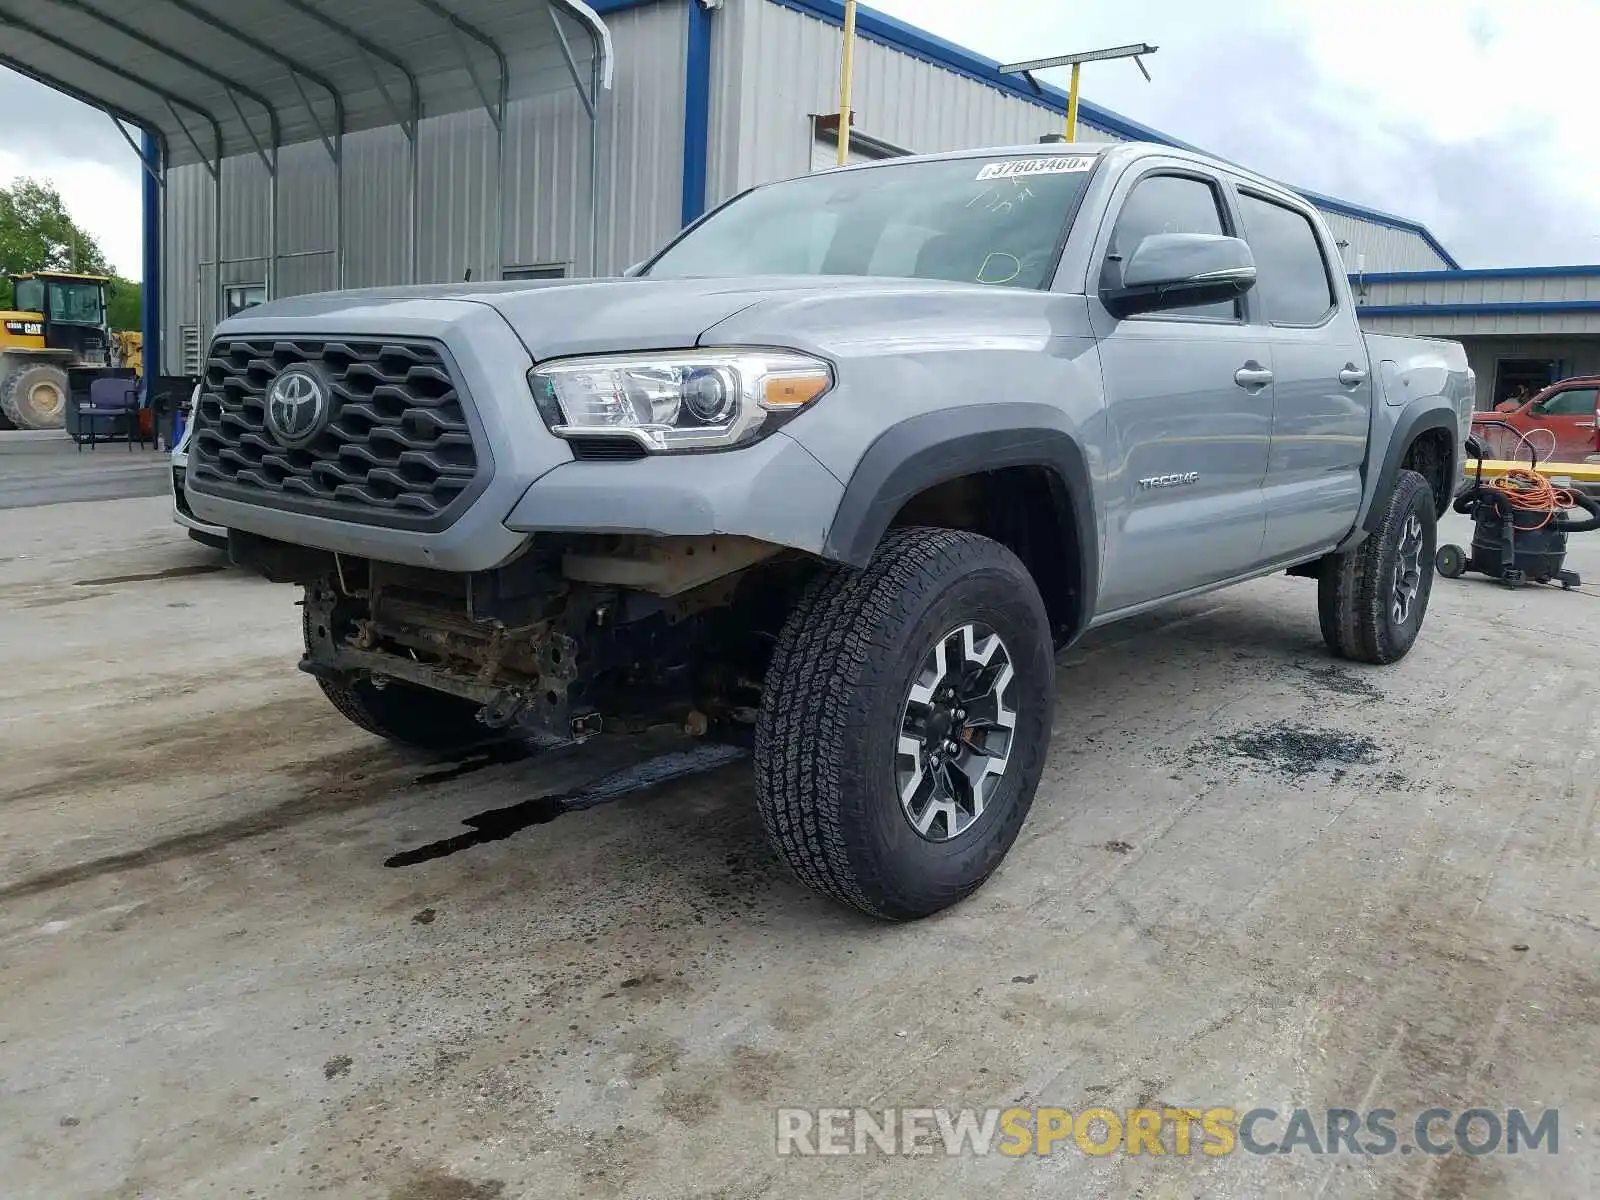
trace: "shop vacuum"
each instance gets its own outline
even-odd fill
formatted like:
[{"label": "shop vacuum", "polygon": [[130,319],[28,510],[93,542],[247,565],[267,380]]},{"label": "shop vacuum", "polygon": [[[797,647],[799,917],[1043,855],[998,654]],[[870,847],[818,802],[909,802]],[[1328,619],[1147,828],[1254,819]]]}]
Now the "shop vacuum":
[{"label": "shop vacuum", "polygon": [[[1536,458],[1527,470],[1514,470],[1487,481],[1482,476],[1482,449],[1479,445],[1477,480],[1454,501],[1454,511],[1474,518],[1474,534],[1470,553],[1455,545],[1444,545],[1437,551],[1435,567],[1441,575],[1454,579],[1474,570],[1512,587],[1557,582],[1566,590],[1581,585],[1580,575],[1564,568],[1568,534],[1600,529],[1600,503],[1574,490],[1555,487],[1549,478],[1538,471]],[[1574,509],[1582,509],[1588,516],[1579,519],[1572,515]]]}]

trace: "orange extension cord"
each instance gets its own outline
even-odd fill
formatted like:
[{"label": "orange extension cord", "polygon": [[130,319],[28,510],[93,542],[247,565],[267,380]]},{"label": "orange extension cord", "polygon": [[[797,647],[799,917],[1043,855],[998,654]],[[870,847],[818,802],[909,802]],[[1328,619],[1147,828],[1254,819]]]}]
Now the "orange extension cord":
[{"label": "orange extension cord", "polygon": [[1505,494],[1513,508],[1526,512],[1544,513],[1544,520],[1530,529],[1542,529],[1554,521],[1558,512],[1577,506],[1576,494],[1570,489],[1556,488],[1547,477],[1535,470],[1510,470],[1503,476],[1488,483],[1488,487]]}]

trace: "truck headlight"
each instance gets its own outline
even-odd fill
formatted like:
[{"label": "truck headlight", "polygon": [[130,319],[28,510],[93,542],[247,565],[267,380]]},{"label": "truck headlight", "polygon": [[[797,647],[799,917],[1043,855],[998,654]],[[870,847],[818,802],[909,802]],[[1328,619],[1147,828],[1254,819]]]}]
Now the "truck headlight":
[{"label": "truck headlight", "polygon": [[577,358],[553,361],[534,368],[529,376],[536,402],[549,427],[559,436],[613,436],[631,438],[652,452],[732,447],[750,442],[775,428],[822,396],[833,385],[831,367],[824,361],[794,352],[761,350],[710,350]]}]

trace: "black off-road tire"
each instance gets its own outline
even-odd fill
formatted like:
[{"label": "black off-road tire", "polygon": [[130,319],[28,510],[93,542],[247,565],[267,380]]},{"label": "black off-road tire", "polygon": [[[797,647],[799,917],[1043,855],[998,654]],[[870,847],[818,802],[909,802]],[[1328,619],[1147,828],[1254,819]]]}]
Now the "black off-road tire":
[{"label": "black off-road tire", "polygon": [[[926,916],[964,899],[988,878],[1014,843],[1032,803],[1048,747],[1054,697],[1053,645],[1044,603],[1028,570],[1007,547],[976,534],[932,528],[905,528],[889,532],[866,569],[832,568],[814,580],[786,622],[768,672],[754,741],[758,808],[770,840],[802,881],[821,894],[880,918],[903,921]],[[1001,636],[1015,670],[1016,723],[1006,768],[981,815],[966,831],[944,842],[921,837],[902,808],[895,772],[896,752],[909,689],[923,659],[951,630],[979,621]]]},{"label": "black off-road tire", "polygon": [[[1437,539],[1435,496],[1427,479],[1414,471],[1402,470],[1383,504],[1381,526],[1352,550],[1325,558],[1319,580],[1319,617],[1323,639],[1332,653],[1349,660],[1377,664],[1395,663],[1409,652],[1420,631],[1431,594]],[[1420,574],[1406,620],[1395,619],[1395,594],[1403,533],[1414,516],[1421,525]]]},{"label": "black off-road tire", "polygon": [[[65,410],[69,394],[67,374],[57,363],[33,361],[14,367],[0,384],[0,410],[16,428],[24,430],[60,429],[65,425]],[[56,394],[55,402],[47,404],[39,397],[47,395],[52,391]],[[17,358],[8,356],[10,362],[17,363]]]},{"label": "black off-road tire", "polygon": [[[432,752],[458,752],[499,739],[475,718],[479,706],[464,699],[394,680],[380,690],[366,679],[347,686],[319,677],[316,682],[330,702],[346,718],[365,731],[410,748]],[[308,650],[311,642],[310,616],[307,612],[304,623]]]}]

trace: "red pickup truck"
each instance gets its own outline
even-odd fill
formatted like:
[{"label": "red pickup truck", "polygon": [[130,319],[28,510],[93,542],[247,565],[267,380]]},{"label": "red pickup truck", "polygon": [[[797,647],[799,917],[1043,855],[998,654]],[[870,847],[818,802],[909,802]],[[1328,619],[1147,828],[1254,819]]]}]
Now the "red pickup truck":
[{"label": "red pickup truck", "polygon": [[1574,377],[1558,381],[1518,405],[1507,402],[1494,411],[1474,414],[1473,433],[1484,443],[1492,457],[1500,459],[1528,459],[1532,450],[1541,462],[1581,463],[1591,456],[1600,455],[1600,433],[1597,429],[1597,409],[1600,405],[1600,377]]}]

